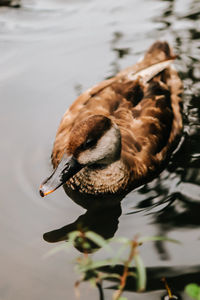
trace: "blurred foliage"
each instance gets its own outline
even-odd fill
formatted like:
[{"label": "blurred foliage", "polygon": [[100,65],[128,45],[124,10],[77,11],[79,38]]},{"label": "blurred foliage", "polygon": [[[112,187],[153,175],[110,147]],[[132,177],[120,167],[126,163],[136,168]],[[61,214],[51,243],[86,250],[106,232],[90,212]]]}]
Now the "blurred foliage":
[{"label": "blurred foliage", "polygon": [[[144,243],[151,241],[168,241],[178,243],[177,241],[166,237],[155,236],[141,237],[136,236],[132,240],[124,237],[120,238],[114,238],[107,240],[101,236],[91,231],[87,231],[85,232],[77,230],[69,233],[69,238],[67,244],[58,247],[49,253],[48,255],[69,247],[72,246],[82,251],[82,255],[76,259],[76,269],[80,275],[80,279],[75,284],[75,290],[77,295],[79,295],[78,288],[81,282],[86,281],[99,289],[100,300],[104,299],[103,289],[102,284],[104,280],[111,279],[117,282],[118,284],[117,288],[113,295],[113,300],[125,300],[126,298],[122,296],[128,278],[133,277],[136,282],[136,292],[141,292],[145,290],[147,281],[146,274],[146,269],[142,258],[139,252],[139,247]],[[102,248],[111,256],[107,259],[95,261],[90,253],[95,251],[94,245],[96,245],[96,249]],[[114,272],[115,271],[107,273],[102,267],[108,266],[113,267],[118,264],[123,266],[122,275]],[[117,251],[110,246],[110,241],[120,244],[120,248]],[[130,270],[133,265],[136,267],[134,272]],[[125,259],[123,253],[124,255],[125,250],[127,254]]]},{"label": "blurred foliage", "polygon": [[200,286],[194,283],[190,283],[192,284],[188,284],[185,289],[185,291],[191,298],[196,300],[200,300]]}]

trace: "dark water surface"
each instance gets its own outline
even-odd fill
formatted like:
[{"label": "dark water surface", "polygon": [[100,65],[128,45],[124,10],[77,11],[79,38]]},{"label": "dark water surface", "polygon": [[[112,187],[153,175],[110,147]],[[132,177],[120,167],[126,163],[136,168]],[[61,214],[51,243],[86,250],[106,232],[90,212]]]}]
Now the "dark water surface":
[{"label": "dark water surface", "polygon": [[[38,190],[39,183],[50,173],[50,154],[57,127],[64,112],[80,92],[129,65],[133,64],[156,39],[164,39],[170,42],[179,56],[175,64],[183,80],[185,89],[183,100],[184,114],[184,131],[181,145],[173,156],[167,169],[154,181],[137,190],[130,193],[122,203],[122,213],[120,217],[116,236],[126,236],[131,238],[135,235],[166,235],[181,241],[181,245],[161,243],[146,243],[141,248],[141,253],[149,272],[152,282],[147,289],[154,291],[139,295],[127,292],[128,299],[161,299],[163,286],[160,282],[161,276],[176,277],[172,283],[180,293],[184,284],[196,280],[200,281],[200,234],[199,230],[200,220],[200,96],[200,1],[190,0],[165,1],[147,0],[100,0],[24,0],[20,9],[0,8],[0,86],[1,116],[0,120],[1,146],[0,163],[1,167],[0,240],[0,300],[75,299],[73,285],[78,276],[74,273],[73,259],[79,255],[76,249],[67,253],[63,252],[48,258],[44,258],[46,253],[55,246],[43,241],[43,233],[62,227],[75,221],[85,211],[66,196],[62,188],[43,200],[39,195]],[[81,288],[82,299],[98,299],[96,291],[85,285]],[[117,222],[120,212],[116,211],[114,223],[107,234],[113,235],[117,228]],[[95,254],[96,258],[105,258],[105,253],[101,249]],[[106,293],[109,300],[112,292],[108,290]]]}]

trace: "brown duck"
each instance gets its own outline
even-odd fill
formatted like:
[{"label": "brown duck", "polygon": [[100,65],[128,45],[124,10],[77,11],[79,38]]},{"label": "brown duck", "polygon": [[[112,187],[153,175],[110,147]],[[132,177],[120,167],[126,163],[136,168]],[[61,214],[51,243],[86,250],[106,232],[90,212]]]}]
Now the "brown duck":
[{"label": "brown duck", "polygon": [[171,49],[167,43],[158,41],[153,44],[140,62],[120,72],[114,77],[104,81],[83,93],[78,98],[65,113],[57,132],[52,153],[53,174],[43,182],[40,188],[40,195],[44,196],[54,191],[62,185],[68,193],[75,191],[85,196],[94,195],[98,196],[123,194],[152,179],[162,168],[174,146],[174,142],[181,133],[182,123],[180,104],[181,100],[182,84],[175,70],[171,65],[175,57]]}]

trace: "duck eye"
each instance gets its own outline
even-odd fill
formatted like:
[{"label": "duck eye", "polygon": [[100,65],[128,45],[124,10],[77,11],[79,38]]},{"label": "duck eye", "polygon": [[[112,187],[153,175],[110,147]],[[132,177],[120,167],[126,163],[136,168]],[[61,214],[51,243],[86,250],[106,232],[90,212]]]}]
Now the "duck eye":
[{"label": "duck eye", "polygon": [[97,142],[97,140],[95,139],[90,139],[90,138],[86,140],[84,144],[84,148],[87,149],[94,146]]}]

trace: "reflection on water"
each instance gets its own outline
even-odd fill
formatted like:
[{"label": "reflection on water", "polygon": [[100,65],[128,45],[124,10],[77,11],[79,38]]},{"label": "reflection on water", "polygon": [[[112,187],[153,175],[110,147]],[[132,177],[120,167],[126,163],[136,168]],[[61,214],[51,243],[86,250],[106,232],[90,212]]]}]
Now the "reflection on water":
[{"label": "reflection on water", "polygon": [[8,6],[14,8],[20,8],[21,5],[21,1],[19,0],[0,0],[0,6]]},{"label": "reflection on water", "polygon": [[[101,206],[102,207],[93,207],[87,210],[86,213],[78,217],[76,221],[61,228],[44,234],[44,238],[46,241],[51,243],[61,241],[68,241],[68,234],[73,231],[78,230],[82,232],[92,231],[100,235],[105,239],[112,238],[117,230],[119,221],[118,220],[121,214],[121,208],[120,203],[119,205],[105,208]],[[91,248],[97,249],[97,245],[91,244]],[[82,249],[79,250],[82,252]]]},{"label": "reflection on water", "polygon": [[[200,266],[199,265],[192,267],[185,267],[187,266],[179,267],[151,267],[147,268],[147,276],[148,280],[147,285],[147,291],[163,290],[164,285],[161,279],[164,277],[167,278],[167,281],[171,289],[173,294],[178,295],[180,291],[183,291],[185,287],[188,283],[195,282],[199,282],[200,270]],[[123,266],[117,265],[112,269],[108,267],[101,267],[100,269],[105,272],[109,273],[114,273],[123,274]],[[126,288],[127,290],[136,291],[136,280],[132,277],[128,277]],[[130,268],[130,272],[135,272],[135,268]],[[116,284],[113,288],[117,288]],[[113,281],[113,279],[110,280]]]},{"label": "reflection on water", "polygon": [[119,60],[121,59],[125,56],[129,54],[130,54],[130,48],[126,47],[127,48],[119,47],[118,44],[123,37],[123,33],[119,31],[117,31],[113,33],[113,37],[111,40],[111,52],[112,50],[115,54],[115,57],[113,61],[112,63],[111,61],[111,66],[112,68],[110,76],[109,76],[104,79],[108,79],[114,76],[122,69],[120,69]]},{"label": "reflection on water", "polygon": [[[3,271],[0,286],[0,298],[5,300],[16,299],[57,299],[75,298],[72,286],[76,279],[71,265],[74,255],[57,256],[45,261],[41,257],[54,246],[42,241],[42,232],[48,231],[43,238],[50,243],[66,240],[69,232],[78,228],[90,229],[107,238],[117,235],[131,238],[138,233],[142,235],[167,235],[182,242],[181,247],[158,242],[153,245],[148,244],[141,247],[141,254],[145,261],[149,278],[147,290],[154,292],[141,295],[134,295],[134,299],[160,299],[163,293],[155,292],[164,288],[160,278],[164,275],[169,281],[170,286],[184,298],[183,289],[186,283],[199,281],[200,272],[199,261],[199,219],[198,215],[200,203],[200,99],[200,16],[199,1],[174,0],[162,1],[157,0],[143,1],[134,0],[107,1],[103,0],[83,1],[24,0],[19,10],[0,8],[0,65],[1,69],[0,84],[2,104],[0,128],[3,139],[1,161],[1,207],[0,230],[1,234],[0,261]],[[43,201],[36,192],[38,184],[47,172],[48,161],[46,157],[51,150],[52,143],[61,115],[77,95],[97,82],[113,75],[121,69],[134,63],[156,39],[167,39],[173,46],[178,56],[176,65],[184,84],[183,108],[184,128],[183,137],[168,166],[156,179],[126,196],[122,204],[122,215],[120,205],[111,208],[95,206],[88,209],[85,213],[60,191]],[[82,290],[83,298],[96,299],[90,290],[86,296]],[[126,288],[129,292],[134,290],[134,282],[128,282]],[[95,255],[105,257],[100,249]],[[116,272],[121,270],[122,266],[116,266]]]}]

